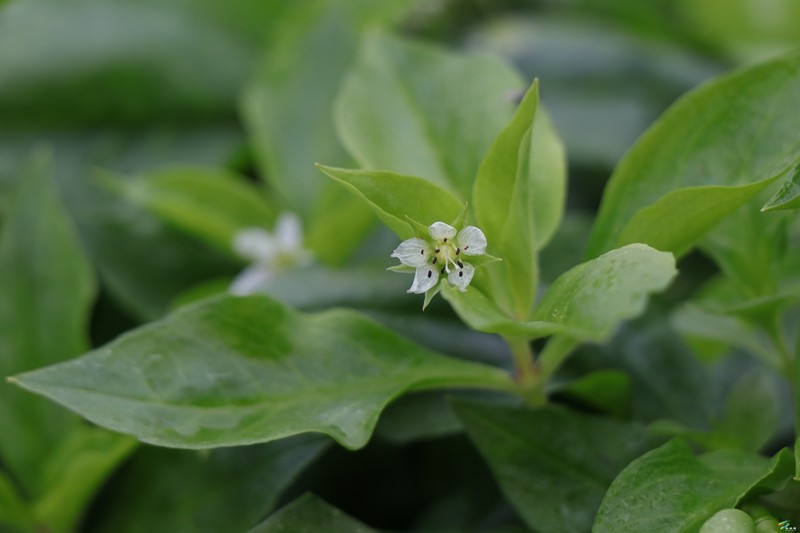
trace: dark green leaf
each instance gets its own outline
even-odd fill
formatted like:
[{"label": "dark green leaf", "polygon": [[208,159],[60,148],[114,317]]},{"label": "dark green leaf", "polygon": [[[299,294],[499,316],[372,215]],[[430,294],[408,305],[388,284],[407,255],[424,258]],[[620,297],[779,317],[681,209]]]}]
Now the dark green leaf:
[{"label": "dark green leaf", "polygon": [[787,134],[800,120],[800,108],[794,104],[800,95],[800,53],[795,53],[724,76],[690,93],[673,106],[637,143],[618,165],[607,188],[589,245],[588,256],[593,257],[618,246],[637,241],[679,253],[685,252],[702,233],[746,201],[797,161],[799,147],[795,138]]},{"label": "dark green leaf", "polygon": [[63,404],[102,426],[132,434],[144,442],[173,447],[206,448],[264,442],[304,432],[324,432],[351,449],[363,446],[369,439],[381,411],[391,400],[409,390],[451,386],[511,389],[510,377],[499,369],[443,357],[405,340],[353,312],[341,310],[311,315],[299,314],[264,296],[242,298],[222,296],[183,308],[166,319],[133,331],[112,343],[71,362],[16,376],[17,384]]},{"label": "dark green leaf", "polygon": [[373,209],[379,218],[402,239],[412,238],[415,234],[406,216],[424,225],[430,225],[437,221],[449,222],[457,217],[465,205],[445,189],[424,179],[411,176],[406,176],[383,171],[352,170],[335,168],[319,165],[319,169],[354,192]]},{"label": "dark green leaf", "polygon": [[631,398],[631,379],[625,372],[618,370],[599,370],[587,374],[577,379],[561,385],[555,385],[552,392],[557,395],[564,395],[585,405],[611,414],[621,419],[628,418],[630,414]]},{"label": "dark green leaf", "polygon": [[278,511],[256,527],[249,531],[249,533],[315,533],[323,531],[327,533],[376,533],[378,532],[328,504],[323,500],[309,493],[297,499]]},{"label": "dark green leaf", "polygon": [[528,526],[536,530],[555,532],[587,531],[607,488],[619,471],[632,460],[658,443],[640,426],[582,414],[554,406],[532,410],[466,402],[455,402],[455,409],[472,439],[488,462],[504,492]]},{"label": "dark green leaf", "polygon": [[237,232],[248,227],[268,228],[275,217],[274,207],[269,206],[263,194],[239,177],[220,169],[193,167],[176,167],[154,172],[138,178],[125,180],[103,175],[109,186],[120,192],[126,199],[150,211],[166,222],[203,240],[225,253],[232,254],[232,243]]},{"label": "dark green leaf", "polygon": [[329,441],[319,436],[299,436],[261,445],[215,450],[209,453],[184,450],[171,450],[144,446],[120,472],[97,504],[97,516],[89,529],[93,533],[122,533],[152,531],[197,532],[244,531],[251,527],[275,506],[282,492],[326,447]]},{"label": "dark green leaf", "polygon": [[32,511],[29,506],[24,500],[18,489],[2,470],[0,470],[0,528],[4,524],[17,527],[24,531],[32,531],[34,528],[35,520]]},{"label": "dark green leaf", "polygon": [[730,391],[727,398],[722,420],[713,430],[732,436],[741,449],[757,452],[769,442],[778,428],[779,416],[779,400],[775,392],[776,386],[771,376],[762,371],[756,371],[741,378]]},{"label": "dark green leaf", "polygon": [[[95,290],[94,277],[70,219],[62,206],[49,172],[49,160],[39,156],[26,174],[22,175],[0,238],[0,376],[4,377],[61,361],[77,355],[87,349],[87,321]],[[50,454],[78,423],[78,419],[42,399],[23,394],[8,383],[0,383],[0,454],[30,495],[41,495],[46,487],[43,483],[41,467]]]},{"label": "dark green leaf", "polygon": [[617,533],[651,531],[696,532],[706,520],[719,510],[734,507],[740,499],[770,468],[763,457],[735,450],[723,450],[696,457],[683,440],[675,439],[633,461],[614,481],[603,499],[592,531],[596,533],[611,532]]},{"label": "dark green leaf", "polygon": [[459,56],[423,43],[404,40],[386,34],[374,32],[363,41],[358,63],[345,80],[335,110],[335,121],[340,137],[350,153],[362,168],[390,170],[399,173],[423,177],[455,193],[462,202],[470,198],[473,183],[480,161],[495,137],[512,117],[513,103],[509,95],[523,86],[519,76],[503,62],[488,56],[478,55]]}]

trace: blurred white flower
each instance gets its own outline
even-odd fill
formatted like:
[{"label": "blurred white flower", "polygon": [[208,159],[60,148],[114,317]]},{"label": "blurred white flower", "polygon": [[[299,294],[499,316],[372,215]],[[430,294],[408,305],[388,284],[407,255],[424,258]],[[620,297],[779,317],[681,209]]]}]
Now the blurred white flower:
[{"label": "blurred white flower", "polygon": [[245,228],[235,235],[232,246],[236,254],[252,263],[233,280],[228,291],[236,295],[246,295],[256,293],[280,271],[309,264],[313,258],[311,252],[303,247],[302,223],[294,213],[282,213],[277,219],[273,232],[258,228]]}]

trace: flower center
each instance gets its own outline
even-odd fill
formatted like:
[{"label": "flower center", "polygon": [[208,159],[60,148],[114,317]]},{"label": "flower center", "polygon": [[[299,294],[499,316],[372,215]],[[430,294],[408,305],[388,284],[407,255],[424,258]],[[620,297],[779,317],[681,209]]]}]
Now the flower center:
[{"label": "flower center", "polygon": [[446,239],[441,241],[438,241],[434,250],[433,264],[440,265],[445,272],[450,272],[450,264],[455,268],[463,268],[463,265],[460,260],[461,250],[450,240]]}]

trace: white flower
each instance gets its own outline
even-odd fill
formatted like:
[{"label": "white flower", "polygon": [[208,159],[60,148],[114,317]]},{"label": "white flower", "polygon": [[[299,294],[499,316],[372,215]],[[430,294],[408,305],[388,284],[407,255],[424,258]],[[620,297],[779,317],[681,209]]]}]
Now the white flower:
[{"label": "white flower", "polygon": [[229,289],[233,295],[246,295],[255,293],[274,277],[277,272],[293,267],[308,264],[311,260],[311,253],[302,247],[303,234],[301,220],[292,213],[282,213],[278,218],[272,233],[260,228],[245,228],[235,235],[232,246],[237,255],[253,263],[235,278]]},{"label": "white flower", "polygon": [[403,241],[390,256],[399,259],[403,265],[414,269],[414,280],[408,292],[420,294],[425,293],[436,286],[440,275],[447,274],[447,282],[462,292],[466,290],[473,277],[475,269],[466,259],[470,256],[479,256],[485,253],[487,244],[486,237],[480,229],[474,226],[466,226],[460,231],[443,222],[434,222],[428,229],[431,241],[420,238],[413,238]]}]

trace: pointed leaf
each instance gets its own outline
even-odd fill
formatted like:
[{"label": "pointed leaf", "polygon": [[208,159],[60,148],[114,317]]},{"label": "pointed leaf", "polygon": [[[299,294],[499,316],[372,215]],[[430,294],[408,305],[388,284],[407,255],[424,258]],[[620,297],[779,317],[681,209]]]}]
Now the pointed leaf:
[{"label": "pointed leaf", "polygon": [[[49,176],[49,161],[41,156],[20,179],[0,236],[0,373],[2,377],[58,362],[80,354],[88,345],[86,337],[89,312],[95,290],[93,274],[81,246],[72,223],[60,202],[55,186]],[[39,496],[44,489],[40,466],[79,421],[60,408],[14,389],[10,384],[0,381],[0,456],[29,494]]]},{"label": "pointed leaf", "polygon": [[800,208],[800,165],[795,167],[792,177],[782,185],[780,189],[765,203],[761,210],[763,212],[782,210],[795,209]]},{"label": "pointed leaf", "polygon": [[420,388],[469,386],[510,389],[509,375],[498,369],[439,356],[408,341],[353,312],[338,310],[313,315],[299,314],[263,296],[242,298],[222,295],[182,309],[165,319],[133,331],[104,347],[72,361],[17,376],[15,383],[55,400],[104,427],[131,434],[145,442],[171,447],[207,448],[265,442],[305,432],[327,433],[348,448],[359,448],[367,442],[381,412],[390,401],[406,391]]},{"label": "pointed leaf", "polygon": [[318,165],[320,170],[354,192],[371,207],[379,218],[402,239],[414,237],[415,233],[407,218],[413,219],[424,225],[429,225],[437,221],[449,221],[457,217],[463,208],[463,203],[446,190],[433,183],[417,177],[395,174],[391,172],[342,169]]},{"label": "pointed leaf", "polygon": [[744,203],[748,194],[754,195],[771,180],[784,173],[800,157],[800,147],[791,132],[800,121],[800,108],[796,104],[800,95],[800,53],[794,53],[723,76],[692,91],[675,104],[639,140],[618,165],[605,192],[598,218],[591,237],[587,256],[593,257],[618,246],[636,241],[678,253],[684,253],[714,222]]},{"label": "pointed leaf", "polygon": [[249,533],[275,533],[324,531],[328,533],[378,533],[373,529],[347,515],[311,493],[307,493],[290,503],[257,526],[249,531]]},{"label": "pointed leaf", "polygon": [[488,462],[504,493],[528,526],[536,531],[561,532],[588,531],[605,492],[615,477],[629,462],[657,444],[658,440],[648,435],[644,427],[599,417],[585,415],[555,406],[533,410],[462,401],[454,402],[456,412],[483,456]]},{"label": "pointed leaf", "polygon": [[357,64],[345,80],[335,107],[335,122],[342,142],[361,167],[386,170],[423,177],[457,194],[461,202],[469,199],[478,166],[496,134],[503,128],[513,112],[513,101],[509,96],[524,85],[519,76],[503,62],[491,57],[475,54],[459,56],[429,45],[375,32],[368,35],[363,42]]},{"label": "pointed leaf", "polygon": [[124,180],[105,174],[103,179],[123,196],[136,204],[149,210],[166,222],[203,240],[225,253],[233,254],[232,244],[235,233],[247,227],[257,227],[268,228],[275,217],[275,211],[267,202],[264,195],[244,180],[223,170],[197,167],[178,167],[161,170],[135,179]]},{"label": "pointed leaf", "polygon": [[772,468],[763,457],[738,450],[723,450],[696,457],[684,441],[675,439],[633,461],[614,481],[603,499],[592,531],[596,533],[612,532],[617,533],[652,531],[694,532],[717,511],[735,506]]}]

